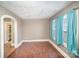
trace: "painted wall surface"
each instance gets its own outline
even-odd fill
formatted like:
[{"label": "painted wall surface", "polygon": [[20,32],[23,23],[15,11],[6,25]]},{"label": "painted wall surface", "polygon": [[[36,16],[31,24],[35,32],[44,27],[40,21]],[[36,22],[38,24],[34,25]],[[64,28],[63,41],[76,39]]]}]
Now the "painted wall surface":
[{"label": "painted wall surface", "polygon": [[[1,18],[1,16],[3,16],[3,15],[10,15],[10,16],[13,16],[17,20],[17,26],[18,26],[18,44],[21,41],[22,38],[22,21],[21,21],[21,18],[20,18],[13,13],[8,10],[0,6],[0,18]],[[1,57],[1,39],[0,39],[0,57]],[[0,38],[1,38],[1,32],[0,32]],[[0,23],[1,23],[1,19],[0,19]],[[1,30],[1,26],[0,26],[0,30]],[[0,25],[1,25],[1,24]]]},{"label": "painted wall surface", "polygon": [[74,2],[66,7],[64,7],[61,11],[57,12],[54,16],[51,17],[54,19],[61,15],[63,15],[69,11],[71,9],[79,7],[79,1],[75,1],[77,2]]},{"label": "painted wall surface", "polygon": [[49,20],[47,19],[37,19],[35,20],[27,20],[23,21],[23,40],[32,40],[45,39],[49,39]]}]

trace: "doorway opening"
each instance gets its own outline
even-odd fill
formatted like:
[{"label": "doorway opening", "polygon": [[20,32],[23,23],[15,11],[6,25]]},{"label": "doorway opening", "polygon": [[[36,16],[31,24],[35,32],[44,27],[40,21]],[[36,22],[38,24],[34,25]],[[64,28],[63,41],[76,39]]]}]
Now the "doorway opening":
[{"label": "doorway opening", "polygon": [[1,57],[8,57],[15,49],[17,45],[17,23],[16,19],[11,16],[7,15],[3,15],[1,18],[1,45],[2,49],[0,50],[2,50]]}]

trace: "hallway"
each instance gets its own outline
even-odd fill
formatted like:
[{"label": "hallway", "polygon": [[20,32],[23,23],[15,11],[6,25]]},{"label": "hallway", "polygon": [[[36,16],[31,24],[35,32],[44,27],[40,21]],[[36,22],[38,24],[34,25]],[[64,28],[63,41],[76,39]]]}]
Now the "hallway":
[{"label": "hallway", "polygon": [[53,47],[55,46],[53,46],[48,42],[24,42],[21,46],[16,49],[9,57],[10,58],[63,58],[63,56]]}]

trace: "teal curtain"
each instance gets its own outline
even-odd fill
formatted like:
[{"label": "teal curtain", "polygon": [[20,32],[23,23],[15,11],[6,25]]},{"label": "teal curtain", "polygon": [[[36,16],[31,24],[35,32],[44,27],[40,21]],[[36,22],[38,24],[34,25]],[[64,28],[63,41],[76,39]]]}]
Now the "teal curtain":
[{"label": "teal curtain", "polygon": [[59,16],[57,20],[56,21],[56,41],[58,45],[62,45],[63,43],[63,16]]},{"label": "teal curtain", "polygon": [[76,56],[77,54],[77,41],[76,43],[77,37],[77,18],[75,10],[70,10],[67,14],[67,22],[68,20],[67,24],[68,22],[67,33],[67,47],[68,51],[75,54]]}]

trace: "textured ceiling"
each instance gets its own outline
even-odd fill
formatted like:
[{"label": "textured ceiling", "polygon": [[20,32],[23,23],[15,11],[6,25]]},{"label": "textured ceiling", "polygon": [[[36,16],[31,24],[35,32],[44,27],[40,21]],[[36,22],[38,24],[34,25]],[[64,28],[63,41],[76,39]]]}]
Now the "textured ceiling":
[{"label": "textured ceiling", "polygon": [[43,18],[47,18],[52,16],[65,7],[72,2],[66,2],[68,1],[64,2],[66,1],[11,1],[7,2],[9,1],[3,1],[5,2],[0,2],[0,6],[1,5],[7,9],[11,11],[20,17],[24,19],[34,19]]}]

